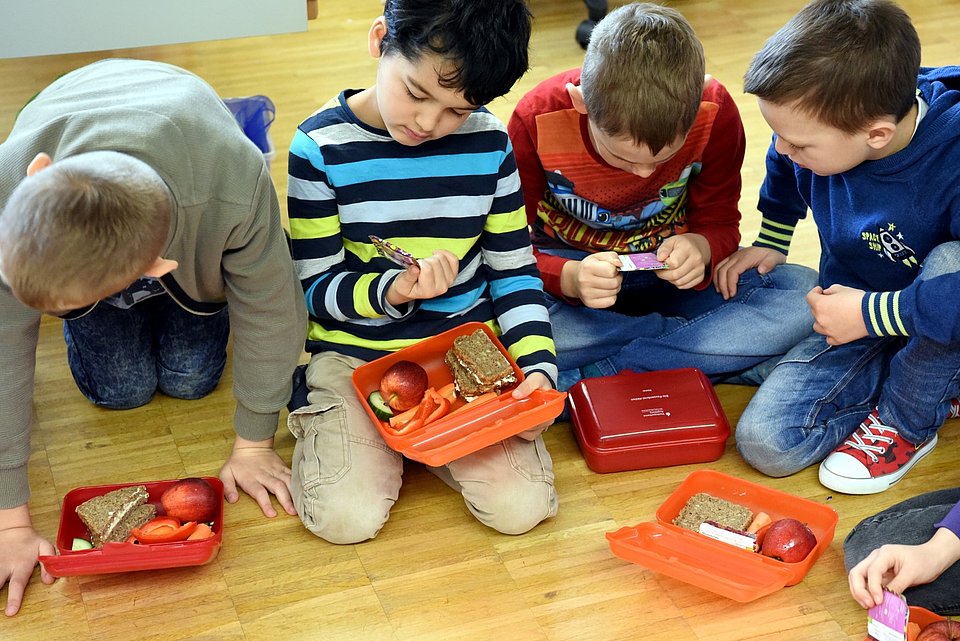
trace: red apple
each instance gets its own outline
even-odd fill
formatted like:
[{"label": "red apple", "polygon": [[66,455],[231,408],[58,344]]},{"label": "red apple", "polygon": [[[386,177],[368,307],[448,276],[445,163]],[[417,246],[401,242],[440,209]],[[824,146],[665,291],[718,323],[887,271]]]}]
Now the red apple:
[{"label": "red apple", "polygon": [[924,627],[918,636],[916,641],[951,641],[960,639],[960,622],[947,619],[948,620],[934,622]]},{"label": "red apple", "polygon": [[428,386],[428,376],[423,367],[410,361],[402,360],[388,368],[381,378],[379,389],[381,395],[385,402],[395,411],[402,412],[412,408],[420,403]]},{"label": "red apple", "polygon": [[764,535],[760,551],[764,555],[789,563],[796,563],[801,561],[813,550],[817,543],[816,537],[807,525],[795,519],[787,518],[778,520],[771,524]]},{"label": "red apple", "polygon": [[160,501],[166,515],[174,517],[185,523],[190,521],[209,522],[215,517],[219,506],[220,498],[216,490],[204,480],[199,478],[187,478],[178,481],[167,489],[161,496]]}]

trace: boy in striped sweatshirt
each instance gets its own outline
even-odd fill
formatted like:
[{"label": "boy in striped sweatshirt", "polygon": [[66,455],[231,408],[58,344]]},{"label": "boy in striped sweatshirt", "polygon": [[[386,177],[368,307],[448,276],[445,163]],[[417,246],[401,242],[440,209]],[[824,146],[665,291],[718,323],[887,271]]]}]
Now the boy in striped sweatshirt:
[{"label": "boy in striped sweatshirt", "polygon": [[[518,174],[506,127],[482,105],[506,93],[527,69],[530,14],[522,0],[389,0],[368,33],[369,54],[379,60],[376,84],[365,90],[345,90],[300,125],[290,146],[288,204],[294,256],[310,316],[307,350],[313,354],[306,372],[309,404],[291,414],[288,425],[297,438],[291,486],[299,514],[308,530],[333,543],[353,543],[375,537],[387,519],[401,487],[402,457],[387,447],[351,389],[351,373],[361,364],[472,320],[487,323],[497,332],[527,378],[512,394],[522,398],[538,388],[553,388],[556,377],[555,351],[543,292],[529,240]],[[469,509],[481,522],[503,533],[521,534],[558,511],[551,461],[540,436],[544,425],[431,471],[462,494]],[[377,254],[371,234],[395,243],[416,256],[418,264],[402,269]]]}]

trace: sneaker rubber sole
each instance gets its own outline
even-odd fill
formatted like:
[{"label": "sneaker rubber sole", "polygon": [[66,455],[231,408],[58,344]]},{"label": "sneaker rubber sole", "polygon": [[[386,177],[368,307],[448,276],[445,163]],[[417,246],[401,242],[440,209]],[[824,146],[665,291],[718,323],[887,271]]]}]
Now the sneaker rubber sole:
[{"label": "sneaker rubber sole", "polygon": [[860,495],[873,494],[882,492],[898,482],[915,465],[934,449],[938,441],[938,435],[935,436],[905,464],[895,472],[876,477],[866,479],[841,476],[827,469],[823,463],[819,466],[818,480],[824,487],[843,494]]}]

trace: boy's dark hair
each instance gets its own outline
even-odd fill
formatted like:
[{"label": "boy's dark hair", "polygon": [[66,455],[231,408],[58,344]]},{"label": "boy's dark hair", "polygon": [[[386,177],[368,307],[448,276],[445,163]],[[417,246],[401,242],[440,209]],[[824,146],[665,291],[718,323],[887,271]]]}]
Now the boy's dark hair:
[{"label": "boy's dark hair", "polygon": [[906,12],[890,0],[815,0],[808,4],[770,38],[752,60],[744,77],[744,91],[766,101],[778,104],[797,102],[798,108],[828,125],[849,133],[860,131],[871,121],[886,116],[894,116],[898,123],[914,105],[920,61],[920,40]]},{"label": "boy's dark hair", "polygon": [[386,0],[384,13],[387,29],[381,44],[381,54],[396,53],[415,63],[425,54],[436,54],[453,63],[439,79],[440,86],[461,91],[470,105],[483,105],[509,92],[513,85],[528,70],[528,47],[531,30],[531,15],[524,0]]},{"label": "boy's dark hair", "polygon": [[636,143],[646,145],[654,155],[678,138],[686,136],[696,119],[702,99],[705,64],[702,46],[689,22],[675,9],[650,3],[631,3],[618,8],[603,18],[593,30],[581,71],[581,87],[588,117],[604,133],[612,137],[630,136]]}]

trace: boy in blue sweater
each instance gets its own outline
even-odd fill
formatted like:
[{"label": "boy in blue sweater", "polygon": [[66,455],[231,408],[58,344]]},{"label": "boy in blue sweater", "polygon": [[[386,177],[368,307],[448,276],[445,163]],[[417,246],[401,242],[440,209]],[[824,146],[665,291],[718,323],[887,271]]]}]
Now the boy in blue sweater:
[{"label": "boy in blue sweater", "polygon": [[[383,15],[374,20],[368,36],[369,53],[379,60],[376,84],[363,90],[345,90],[300,125],[290,145],[288,203],[294,257],[310,317],[307,348],[313,355],[307,369],[308,405],[291,413],[288,423],[297,440],[293,458],[291,490],[298,513],[308,530],[332,543],[355,543],[377,536],[398,496],[403,472],[402,457],[387,446],[353,392],[350,375],[363,363],[473,320],[490,324],[526,375],[513,394],[517,398],[554,385],[557,371],[548,314],[528,234],[519,177],[505,125],[481,106],[506,93],[527,69],[531,17],[523,0],[386,0]],[[540,434],[545,425],[430,470],[462,495],[474,517],[499,532],[519,535],[557,513],[552,464]],[[371,234],[395,243],[415,256],[417,263],[401,269],[377,253]]]},{"label": "boy in blue sweater", "polygon": [[960,67],[920,68],[920,41],[906,12],[888,0],[814,0],[771,37],[749,65],[744,90],[757,96],[762,115],[774,131],[759,203],[763,221],[758,241],[718,265],[717,285],[726,296],[735,290],[737,275],[750,268],[768,269],[784,262],[796,224],[810,208],[821,238],[820,285],[808,294],[817,332],[788,353],[759,389],[740,419],[736,432],[738,449],[748,463],[770,476],[786,476],[820,461],[820,483],[840,493],[865,494],[886,490],[935,447],[938,428],[955,412],[960,378],[960,316],[956,312],[960,284]]}]

